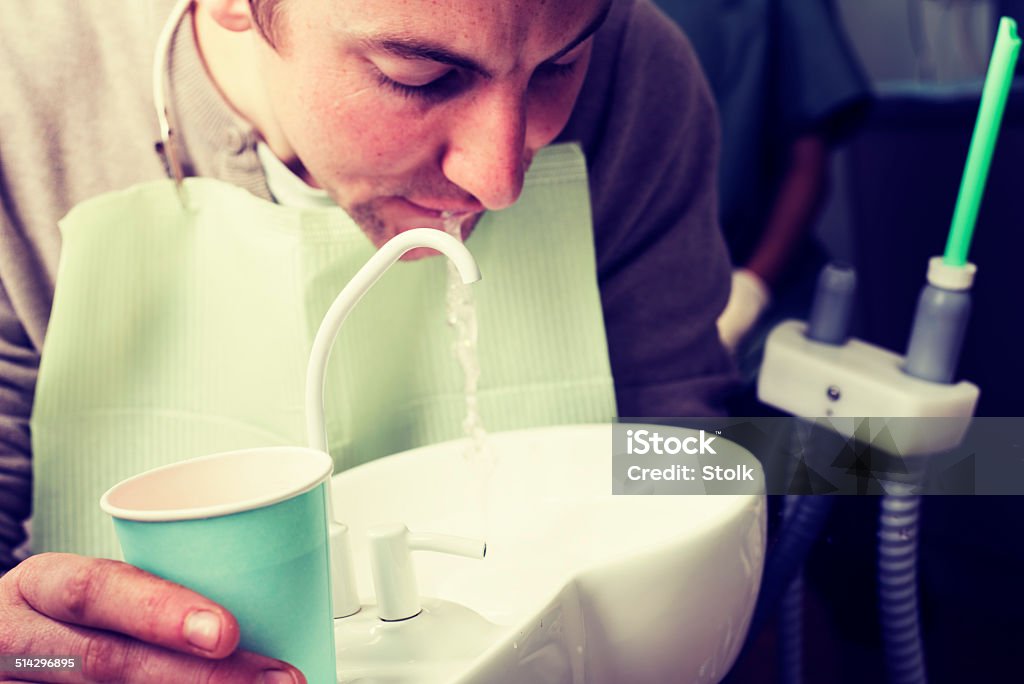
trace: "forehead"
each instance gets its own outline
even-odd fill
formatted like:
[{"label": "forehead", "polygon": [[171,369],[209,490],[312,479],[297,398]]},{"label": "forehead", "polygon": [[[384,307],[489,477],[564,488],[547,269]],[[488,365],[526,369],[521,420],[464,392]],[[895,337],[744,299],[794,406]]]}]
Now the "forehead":
[{"label": "forehead", "polygon": [[393,38],[427,41],[478,57],[504,61],[534,58],[545,51],[556,51],[570,41],[605,8],[610,0],[284,0],[291,25],[297,29],[304,25],[307,30],[326,31],[341,41],[375,40]]}]

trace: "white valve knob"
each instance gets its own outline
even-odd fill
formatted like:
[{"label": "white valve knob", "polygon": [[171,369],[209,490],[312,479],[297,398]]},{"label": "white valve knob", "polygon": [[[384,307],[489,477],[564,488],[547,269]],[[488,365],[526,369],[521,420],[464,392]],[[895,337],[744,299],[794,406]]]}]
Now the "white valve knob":
[{"label": "white valve knob", "polygon": [[412,534],[404,524],[398,523],[376,525],[368,531],[371,566],[375,586],[379,618],[386,621],[397,621],[414,617],[421,612],[420,599],[410,551],[415,550],[433,551],[479,559],[486,555],[486,542],[449,535],[423,534]]}]

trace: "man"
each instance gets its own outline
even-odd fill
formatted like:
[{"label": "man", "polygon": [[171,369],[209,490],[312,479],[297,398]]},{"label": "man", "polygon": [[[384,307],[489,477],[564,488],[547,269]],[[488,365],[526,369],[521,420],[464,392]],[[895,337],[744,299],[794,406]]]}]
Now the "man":
[{"label": "man", "polygon": [[[597,274],[619,415],[697,415],[715,411],[733,371],[713,327],[727,297],[729,262],[714,219],[716,132],[710,97],[688,44],[647,2],[591,0],[428,3],[370,0],[201,0],[171,46],[170,87],[185,166],[191,175],[218,177],[278,202],[257,149],[261,144],[313,191],[320,187],[352,217],[376,246],[405,228],[441,227],[442,211],[461,215],[470,229],[481,213],[510,207],[522,193],[525,170],[538,150],[554,140],[578,140],[587,154],[593,208]],[[56,221],[81,200],[163,175],[151,145],[156,133],[150,110],[148,74],[155,30],[169,8],[163,2],[152,17],[134,7],[119,13],[99,0],[53,9],[41,3],[4,11],[0,84],[7,100],[0,122],[4,196],[0,313],[0,535],[7,550],[19,542],[19,521],[28,514],[29,419],[35,376],[52,301],[59,245]],[[45,554],[30,558],[0,580],[0,654],[57,653],[84,655],[86,680],[147,681],[300,681],[301,675],[285,664],[236,650],[239,628],[231,615],[205,598],[122,564],[72,555]]]}]

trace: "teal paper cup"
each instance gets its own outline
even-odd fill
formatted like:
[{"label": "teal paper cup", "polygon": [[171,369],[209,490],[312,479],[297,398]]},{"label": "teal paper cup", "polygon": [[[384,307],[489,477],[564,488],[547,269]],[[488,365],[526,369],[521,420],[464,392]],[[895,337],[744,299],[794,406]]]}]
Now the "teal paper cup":
[{"label": "teal paper cup", "polygon": [[126,562],[192,589],[224,606],[235,615],[241,628],[240,647],[289,662],[300,669],[311,684],[334,684],[336,678],[326,500],[333,463],[326,453],[303,448],[281,447],[233,451],[206,456],[155,469],[120,482],[104,494],[99,505],[112,517]]}]

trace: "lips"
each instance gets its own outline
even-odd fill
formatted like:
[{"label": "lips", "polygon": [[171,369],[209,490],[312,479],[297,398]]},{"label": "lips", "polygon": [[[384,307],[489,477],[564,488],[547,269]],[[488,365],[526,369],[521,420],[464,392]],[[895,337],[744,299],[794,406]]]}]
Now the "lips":
[{"label": "lips", "polygon": [[[393,196],[377,211],[377,217],[385,227],[375,238],[375,242],[379,245],[395,235],[417,228],[429,228],[452,233],[457,225],[464,240],[468,238],[484,208],[477,206],[469,206],[464,202],[456,202],[449,198],[437,200],[429,198],[414,202],[401,196]],[[451,218],[446,218],[445,212],[451,212]],[[414,256],[410,254],[410,258],[418,258],[419,254]]]},{"label": "lips", "polygon": [[468,216],[483,211],[483,207],[476,205],[458,204],[443,200],[435,201],[431,200],[415,201],[405,198],[401,198],[413,208],[438,218],[447,211],[453,217],[458,218]]}]

